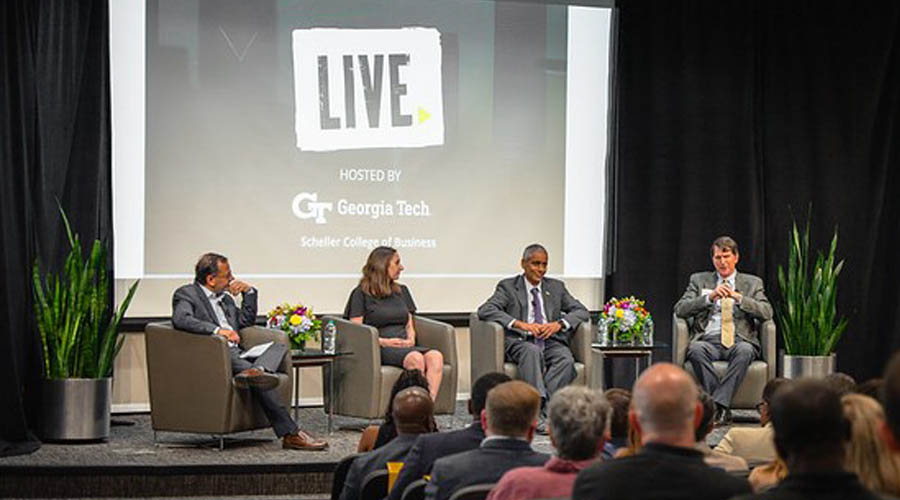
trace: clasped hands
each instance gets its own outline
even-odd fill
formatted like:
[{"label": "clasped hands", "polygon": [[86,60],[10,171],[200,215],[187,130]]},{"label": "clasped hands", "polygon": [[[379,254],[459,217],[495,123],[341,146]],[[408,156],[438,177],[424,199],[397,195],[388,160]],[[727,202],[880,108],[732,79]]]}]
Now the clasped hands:
[{"label": "clasped hands", "polygon": [[535,337],[539,339],[546,339],[563,329],[559,322],[555,321],[548,323],[541,324],[533,323],[527,323],[516,319],[512,326],[517,329],[525,331],[532,334]]},{"label": "clasped hands", "polygon": [[725,283],[720,284],[714,289],[709,293],[708,298],[710,302],[714,302],[719,299],[728,297],[734,299],[738,304],[743,296]]},{"label": "clasped hands", "polygon": [[413,347],[415,342],[410,339],[406,338],[379,338],[379,344],[383,347]]}]

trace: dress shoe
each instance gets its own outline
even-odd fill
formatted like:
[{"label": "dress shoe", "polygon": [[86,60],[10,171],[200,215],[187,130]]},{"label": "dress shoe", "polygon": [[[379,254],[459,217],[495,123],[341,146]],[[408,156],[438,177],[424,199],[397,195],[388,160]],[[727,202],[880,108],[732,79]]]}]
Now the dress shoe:
[{"label": "dress shoe", "polygon": [[541,416],[538,420],[537,426],[535,432],[540,435],[548,435],[547,426],[545,417]]},{"label": "dress shoe", "polygon": [[716,412],[714,419],[714,426],[718,427],[723,426],[730,426],[733,422],[733,418],[732,413],[730,409],[726,407],[719,407]]},{"label": "dress shoe", "polygon": [[268,390],[277,386],[279,381],[278,376],[266,372],[258,368],[249,368],[241,372],[234,376],[234,385],[239,388],[244,389],[254,387],[263,390]]},{"label": "dress shoe", "polygon": [[288,434],[283,437],[283,449],[292,449],[312,451],[324,450],[329,447],[326,441],[314,438],[302,430],[298,430],[295,434]]}]

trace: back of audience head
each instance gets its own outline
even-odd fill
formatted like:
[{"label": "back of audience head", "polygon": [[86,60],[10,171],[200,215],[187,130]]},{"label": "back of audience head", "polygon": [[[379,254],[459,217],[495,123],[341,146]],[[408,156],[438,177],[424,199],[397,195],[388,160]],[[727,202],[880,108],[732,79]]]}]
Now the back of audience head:
[{"label": "back of audience head", "polygon": [[854,378],[845,373],[840,372],[836,372],[827,375],[824,379],[825,383],[829,385],[833,389],[838,392],[841,396],[858,391],[857,390],[857,384]]},{"label": "back of audience head", "polygon": [[612,388],[605,391],[604,395],[612,410],[610,418],[610,437],[613,439],[626,439],[628,434],[628,414],[631,402],[631,392],[624,389],[616,388]]},{"label": "back of audience head", "polygon": [[609,420],[611,409],[603,394],[585,387],[572,385],[557,391],[552,397],[548,405],[548,428],[551,441],[555,447],[560,458],[575,461],[590,460],[599,454],[609,436]]},{"label": "back of audience head", "polygon": [[698,390],[695,383],[688,373],[676,365],[669,363],[658,363],[647,369],[635,383],[632,395],[632,408],[629,414],[629,422],[641,436],[641,440],[644,445],[655,442],[676,446],[693,447],[696,427],[701,417],[702,411],[698,398]]},{"label": "back of audience head", "polygon": [[884,375],[884,382],[881,392],[881,401],[884,408],[886,418],[886,422],[883,428],[883,437],[894,452],[900,452],[900,352],[896,352],[893,356],[886,367]]},{"label": "back of audience head", "polygon": [[489,372],[476,379],[471,388],[471,396],[468,405],[469,413],[479,419],[482,411],[485,407],[488,392],[496,386],[502,383],[508,382],[512,380],[509,376],[503,373],[495,372]]},{"label": "back of audience head", "polygon": [[532,439],[536,428],[538,414],[540,406],[540,394],[530,385],[521,381],[510,381],[498,385],[488,392],[485,409],[482,413],[482,424],[487,435],[496,435],[520,438]]},{"label": "back of audience head", "polygon": [[397,393],[393,400],[393,405],[392,413],[398,434],[420,434],[434,431],[433,418],[434,404],[427,390],[417,386],[404,389]]},{"label": "back of audience head", "polygon": [[695,442],[705,442],[705,438],[713,428],[713,418],[717,408],[714,400],[708,393],[701,391],[698,396],[702,409],[702,415],[700,422],[695,431]]},{"label": "back of audience head", "polygon": [[894,495],[900,494],[900,457],[893,455],[879,434],[880,428],[884,419],[884,413],[880,404],[873,398],[860,394],[846,394],[841,399],[844,415],[850,426],[850,440],[846,448],[845,467],[848,471],[855,473],[864,486],[874,491]]},{"label": "back of audience head", "polygon": [[849,425],[843,414],[840,397],[837,391],[820,379],[796,379],[778,389],[774,395],[769,409],[774,429],[774,441],[778,454],[788,465],[789,470],[832,467],[843,463],[845,445],[849,438]]},{"label": "back of audience head", "polygon": [[423,373],[417,369],[404,369],[392,387],[387,409],[385,415],[385,421],[389,422],[393,421],[393,403],[396,396],[402,390],[412,387],[419,387],[424,388],[427,392],[429,389],[428,382]]},{"label": "back of audience head", "polygon": [[867,380],[857,386],[857,393],[865,395],[877,400],[880,400],[881,396],[881,391],[884,384],[884,379],[879,377]]},{"label": "back of audience head", "polygon": [[777,377],[768,381],[765,385],[763,389],[761,402],[757,406],[760,416],[760,425],[764,426],[770,422],[770,404],[776,391],[790,382],[788,378]]}]

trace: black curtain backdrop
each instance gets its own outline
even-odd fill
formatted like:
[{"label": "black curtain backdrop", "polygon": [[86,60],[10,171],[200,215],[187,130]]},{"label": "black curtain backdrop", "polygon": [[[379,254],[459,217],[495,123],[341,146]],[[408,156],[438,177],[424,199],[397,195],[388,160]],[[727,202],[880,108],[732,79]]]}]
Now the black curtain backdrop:
[{"label": "black curtain backdrop", "polygon": [[32,314],[31,265],[37,256],[45,267],[59,268],[68,249],[56,199],[62,205],[83,242],[99,238],[111,241],[111,205],[108,7],[107,0],[88,1],[11,0],[0,4],[0,181],[0,316],[0,456],[32,452],[40,446],[31,431],[36,428],[41,374],[41,354]]},{"label": "black curtain backdrop", "polygon": [[709,253],[710,241],[722,234],[732,235],[740,244],[739,270],[762,276],[771,302],[778,301],[777,266],[786,262],[788,233],[793,214],[801,224],[812,205],[811,243],[826,250],[835,225],[839,230],[838,254],[847,260],[839,282],[839,311],[851,319],[838,351],[838,369],[862,380],[879,375],[890,353],[900,346],[900,266],[897,258],[900,223],[900,4],[893,2],[808,2],[709,0],[669,2],[622,0],[619,4],[614,107],[617,119],[611,154],[617,237],[611,242],[616,266],[608,282],[607,296],[637,295],[646,299],[656,322],[656,339],[671,343],[672,307],[686,287],[690,272],[712,269]]}]

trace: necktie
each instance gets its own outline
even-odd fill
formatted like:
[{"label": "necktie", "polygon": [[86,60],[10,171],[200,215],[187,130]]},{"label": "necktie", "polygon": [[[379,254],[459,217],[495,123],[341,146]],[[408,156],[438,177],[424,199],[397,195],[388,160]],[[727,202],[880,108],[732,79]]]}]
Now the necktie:
[{"label": "necktie", "polygon": [[734,324],[733,315],[734,299],[729,297],[721,299],[721,344],[726,348],[731,348],[734,344]]},{"label": "necktie", "polygon": [[[542,305],[540,297],[540,291],[537,287],[531,288],[532,298],[532,305],[534,313],[534,322],[538,324],[542,324],[545,322],[543,316]],[[535,342],[539,347],[544,348],[544,339],[535,338]]]}]

